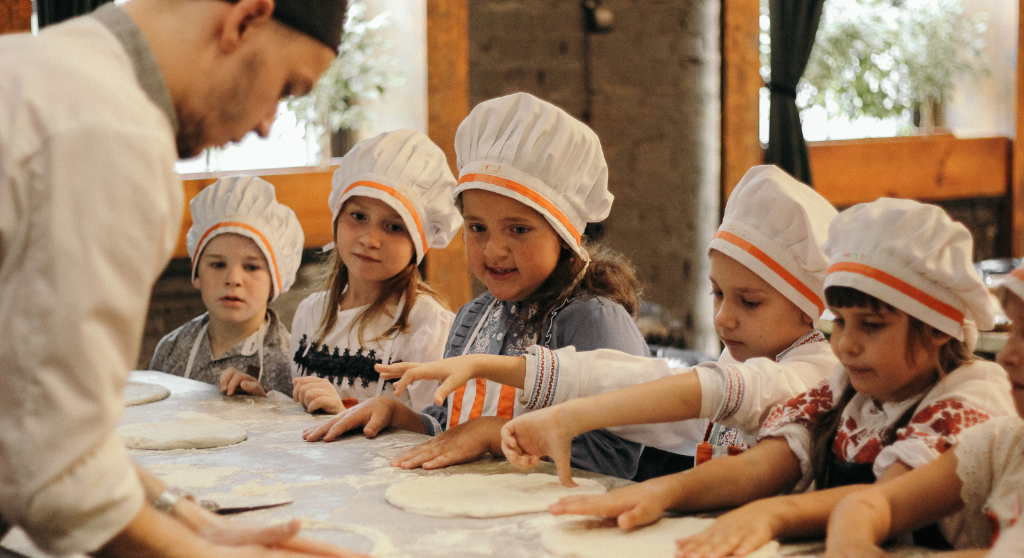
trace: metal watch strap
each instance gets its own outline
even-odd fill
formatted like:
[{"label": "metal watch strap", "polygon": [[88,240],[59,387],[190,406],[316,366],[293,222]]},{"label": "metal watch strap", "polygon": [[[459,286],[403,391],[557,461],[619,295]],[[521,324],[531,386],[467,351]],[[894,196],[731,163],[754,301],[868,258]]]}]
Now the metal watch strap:
[{"label": "metal watch strap", "polygon": [[173,513],[173,508],[180,498],[169,490],[166,490],[161,493],[153,503],[154,508],[169,515]]}]

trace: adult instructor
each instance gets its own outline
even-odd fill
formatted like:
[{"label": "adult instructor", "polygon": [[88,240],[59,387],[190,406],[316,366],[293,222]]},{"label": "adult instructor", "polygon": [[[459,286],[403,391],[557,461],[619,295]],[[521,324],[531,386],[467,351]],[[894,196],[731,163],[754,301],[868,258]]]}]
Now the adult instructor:
[{"label": "adult instructor", "polygon": [[175,501],[161,481],[133,464],[114,429],[123,411],[122,390],[137,359],[151,288],[173,252],[182,218],[183,190],[173,165],[178,158],[197,155],[203,148],[238,141],[251,130],[267,136],[280,97],[307,93],[337,54],[346,0],[134,0],[45,28],[36,38],[23,33],[0,38],[0,534],[13,524],[22,527],[39,547],[51,554],[87,552],[101,556],[218,557],[354,556],[344,550],[296,537],[298,522],[264,529],[224,520],[185,500]]}]

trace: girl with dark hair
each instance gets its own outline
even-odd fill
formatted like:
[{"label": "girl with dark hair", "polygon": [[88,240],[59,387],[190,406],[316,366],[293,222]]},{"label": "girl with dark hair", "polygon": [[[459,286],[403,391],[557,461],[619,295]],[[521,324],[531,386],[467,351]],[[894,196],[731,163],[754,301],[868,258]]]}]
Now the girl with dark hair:
[{"label": "girl with dark hair", "polygon": [[[637,309],[638,284],[630,266],[620,258],[585,244],[582,234],[587,223],[607,218],[613,198],[607,187],[607,168],[598,138],[592,130],[557,107],[522,92],[480,103],[461,125],[455,138],[460,178],[455,194],[464,219],[467,256],[471,272],[485,285],[488,291],[464,306],[457,315],[445,349],[445,357],[474,354],[522,356],[534,344],[554,348],[573,346],[580,350],[609,348],[644,357],[650,352],[631,316]],[[488,452],[500,455],[500,427],[529,408],[523,390],[480,379],[456,390],[445,400],[419,414],[393,401],[377,398],[307,431],[306,440],[332,440],[344,432],[359,427],[371,438],[387,425],[437,436],[391,461],[396,466],[434,468],[473,460]],[[635,475],[642,446],[600,430],[578,437],[571,448],[574,466],[627,479]],[[422,382],[435,389],[437,382]]]},{"label": "girl with dark hair", "polygon": [[[758,436],[758,445],[738,455],[715,459],[680,474],[655,479],[598,496],[567,497],[551,507],[551,512],[618,517],[620,525],[637,515],[657,520],[663,510],[693,511],[743,506],[721,516],[705,532],[679,541],[678,556],[743,556],[776,538],[824,535],[830,511],[845,496],[877,480],[886,481],[931,461],[949,448],[966,428],[1014,411],[1006,374],[997,364],[974,359],[970,350],[976,338],[976,326],[987,329],[994,325],[990,295],[971,265],[972,241],[966,227],[952,222],[940,208],[906,200],[882,199],[843,211],[832,221],[824,249],[830,260],[824,283],[826,300],[835,318],[830,344],[840,364],[822,383],[772,410]],[[955,520],[921,534],[921,542],[941,546],[943,537],[955,543],[960,535]]]}]

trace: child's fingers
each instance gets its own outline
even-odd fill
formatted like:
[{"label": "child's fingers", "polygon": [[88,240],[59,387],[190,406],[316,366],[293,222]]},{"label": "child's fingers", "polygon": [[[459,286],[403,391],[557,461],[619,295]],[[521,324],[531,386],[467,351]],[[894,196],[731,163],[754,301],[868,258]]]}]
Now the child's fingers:
[{"label": "child's fingers", "polygon": [[660,519],[664,510],[641,503],[630,509],[619,514],[617,520],[617,525],[624,530],[631,530],[636,528],[654,523]]},{"label": "child's fingers", "polygon": [[677,557],[702,558],[721,558],[731,555],[739,546],[745,535],[734,531],[730,533],[720,533],[713,527],[703,533],[677,540]]},{"label": "child's fingers", "polygon": [[384,379],[390,379],[401,378],[408,371],[421,365],[420,363],[404,362],[398,362],[400,363],[386,364],[376,364],[375,369],[381,376]]},{"label": "child's fingers", "polygon": [[572,478],[570,460],[570,455],[567,453],[559,452],[559,455],[553,456],[552,457],[555,464],[559,479],[562,485],[568,487],[574,487],[578,486]]},{"label": "child's fingers", "polygon": [[229,396],[233,396],[241,383],[246,377],[242,374],[237,372],[231,376],[228,382],[226,390],[225,395]]},{"label": "child's fingers", "polygon": [[437,456],[439,453],[436,448],[436,438],[427,442],[417,445],[389,461],[391,465],[405,469],[411,469],[419,467],[425,462]]},{"label": "child's fingers", "polygon": [[265,391],[257,380],[251,377],[244,377],[240,384],[241,389],[251,395],[265,397],[266,393]]},{"label": "child's fingers", "polygon": [[303,432],[303,438],[307,441],[316,441],[321,439],[330,429],[339,417],[335,417],[308,429]]},{"label": "child's fingers", "polygon": [[440,406],[444,404],[447,397],[458,388],[466,383],[463,379],[458,378],[454,376],[449,376],[444,379],[439,387],[435,390],[434,399],[435,403]]}]

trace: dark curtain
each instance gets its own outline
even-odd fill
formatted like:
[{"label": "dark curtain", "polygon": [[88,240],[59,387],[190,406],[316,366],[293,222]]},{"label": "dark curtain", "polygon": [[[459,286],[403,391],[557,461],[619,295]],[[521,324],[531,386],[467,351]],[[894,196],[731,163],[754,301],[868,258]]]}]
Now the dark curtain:
[{"label": "dark curtain", "polygon": [[51,24],[55,24],[76,16],[90,13],[98,7],[114,0],[37,0],[37,12],[39,27],[41,28]]},{"label": "dark curtain", "polygon": [[797,179],[808,184],[812,183],[807,151],[796,104],[796,87],[807,65],[822,12],[824,0],[769,0],[771,54],[770,59],[771,70],[770,97],[769,141],[765,156],[766,163],[777,165]]}]

